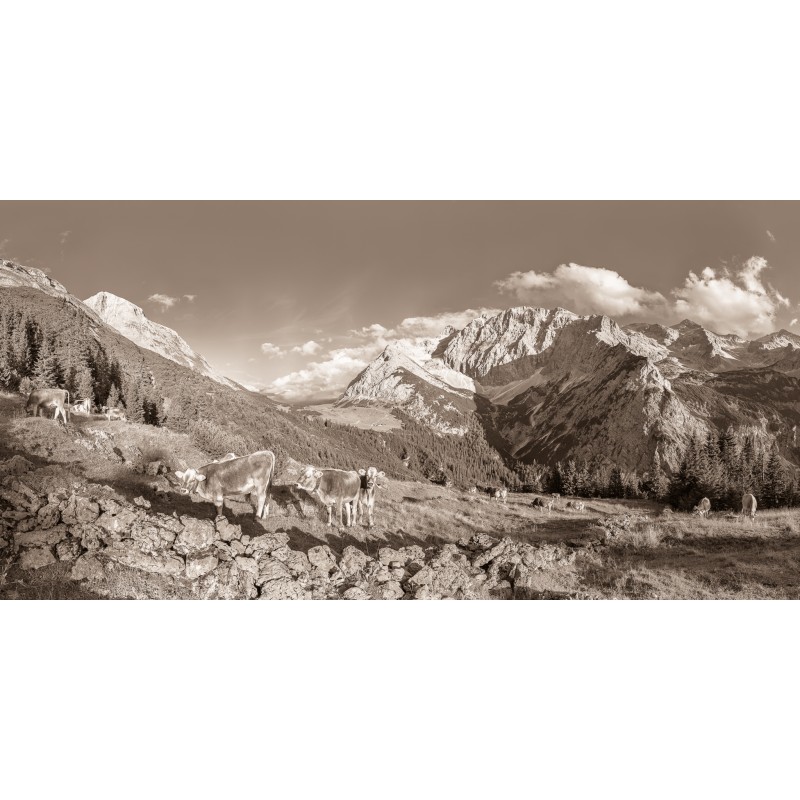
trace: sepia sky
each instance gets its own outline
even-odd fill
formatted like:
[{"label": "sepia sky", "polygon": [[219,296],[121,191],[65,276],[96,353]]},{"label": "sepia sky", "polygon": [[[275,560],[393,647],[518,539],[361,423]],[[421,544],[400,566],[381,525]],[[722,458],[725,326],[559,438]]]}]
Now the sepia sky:
[{"label": "sepia sky", "polygon": [[175,329],[219,370],[245,384],[266,388],[288,401],[328,397],[341,390],[390,340],[434,335],[449,322],[460,327],[483,310],[520,305],[562,306],[579,313],[605,313],[622,322],[647,320],[672,324],[688,316],[716,331],[754,337],[784,327],[798,331],[800,291],[800,204],[787,202],[129,202],[0,202],[0,255],[46,270],[81,300],[99,291],[110,291],[141,306],[150,318]]}]

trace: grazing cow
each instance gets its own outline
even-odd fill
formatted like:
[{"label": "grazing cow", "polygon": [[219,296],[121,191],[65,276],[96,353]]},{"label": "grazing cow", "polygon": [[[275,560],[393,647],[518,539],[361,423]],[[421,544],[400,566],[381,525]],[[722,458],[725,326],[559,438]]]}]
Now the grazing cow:
[{"label": "grazing cow", "polygon": [[750,516],[751,520],[755,518],[757,507],[757,501],[753,494],[747,493],[742,496],[742,516]]},{"label": "grazing cow", "polygon": [[357,504],[358,512],[356,515],[358,521],[359,516],[363,524],[364,510],[366,507],[368,522],[368,527],[373,527],[373,515],[376,490],[378,486],[378,478],[385,478],[385,472],[381,471],[379,473],[376,467],[370,467],[366,470],[359,468],[358,473],[360,477],[360,490]]},{"label": "grazing cow", "polygon": [[361,487],[361,479],[358,472],[335,469],[319,469],[309,465],[305,467],[296,484],[296,488],[302,489],[318,499],[328,510],[328,525],[332,526],[332,509],[335,504],[338,510],[339,525],[342,526],[342,506],[346,508],[347,526],[355,523],[355,519]]},{"label": "grazing cow", "polygon": [[493,498],[503,502],[505,505],[507,498],[508,490],[504,487],[500,488],[496,488],[492,490],[492,496]]},{"label": "grazing cow", "polygon": [[109,421],[117,420],[122,421],[127,421],[127,417],[124,411],[116,407],[106,409],[105,415]]},{"label": "grazing cow", "polygon": [[174,473],[181,483],[177,490],[184,495],[194,493],[215,505],[218,517],[222,515],[225,497],[242,494],[249,494],[255,507],[255,517],[260,518],[267,516],[269,511],[267,499],[275,464],[275,457],[272,451],[264,450],[239,458],[232,458],[207,464],[196,469],[192,468]]},{"label": "grazing cow", "polygon": [[545,504],[543,500],[539,497],[535,497],[531,503],[532,506],[536,508],[544,508]]},{"label": "grazing cow", "polygon": [[585,505],[584,502],[580,501],[576,501],[572,504],[575,511],[581,512],[585,509]]},{"label": "grazing cow", "polygon": [[71,411],[83,414],[87,414],[91,413],[91,401],[89,398],[85,398],[74,403],[71,407]]},{"label": "grazing cow", "polygon": [[35,389],[29,395],[26,403],[25,410],[27,415],[37,416],[46,409],[55,408],[54,419],[57,421],[60,415],[65,425],[68,423],[67,409],[69,408],[69,391],[62,389]]},{"label": "grazing cow", "polygon": [[708,498],[705,497],[694,507],[693,512],[702,517],[708,518],[711,508],[711,504]]}]

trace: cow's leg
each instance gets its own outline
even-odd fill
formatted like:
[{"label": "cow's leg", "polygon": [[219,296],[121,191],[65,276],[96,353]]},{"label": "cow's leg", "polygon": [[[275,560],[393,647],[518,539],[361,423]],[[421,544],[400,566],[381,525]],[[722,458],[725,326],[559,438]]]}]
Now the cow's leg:
[{"label": "cow's leg", "polygon": [[265,512],[266,502],[266,491],[262,491],[264,492],[259,492],[256,496],[257,500],[256,507],[256,517],[262,519],[266,516]]},{"label": "cow's leg", "polygon": [[333,504],[331,504],[327,506],[328,516],[328,526],[332,526],[332,514]]}]

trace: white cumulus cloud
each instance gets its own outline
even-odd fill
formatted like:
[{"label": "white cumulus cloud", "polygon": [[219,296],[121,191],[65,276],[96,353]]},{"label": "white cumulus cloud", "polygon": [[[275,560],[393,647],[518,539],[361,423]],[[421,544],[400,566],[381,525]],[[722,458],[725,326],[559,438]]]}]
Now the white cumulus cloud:
[{"label": "white cumulus cloud", "polygon": [[333,396],[339,393],[359,372],[365,368],[368,362],[351,353],[346,349],[332,351],[324,361],[310,363],[307,367],[274,380],[266,390],[270,394],[290,402]]},{"label": "white cumulus cloud", "polygon": [[261,350],[263,354],[269,357],[283,357],[286,353],[278,346],[269,342],[265,342],[261,344]]},{"label": "white cumulus cloud", "polygon": [[790,327],[793,327],[797,325],[798,321],[798,319],[797,318],[793,318],[790,323]]},{"label": "white cumulus cloud", "polygon": [[323,349],[321,344],[313,340],[309,340],[303,344],[292,348],[292,353],[298,353],[302,355],[311,356],[318,354]]},{"label": "white cumulus cloud", "polygon": [[188,302],[194,302],[197,296],[196,294],[184,294],[183,296],[187,301]]},{"label": "white cumulus cloud", "polygon": [[774,330],[776,313],[782,308],[789,305],[789,301],[762,279],[762,272],[768,268],[767,260],[753,256],[739,270],[705,268],[698,274],[690,272],[682,287],[673,290],[675,313],[679,316],[689,318],[720,334],[732,333],[743,337],[766,334]]},{"label": "white cumulus cloud", "polygon": [[495,284],[502,292],[515,295],[523,303],[543,307],[562,306],[579,314],[604,314],[614,317],[623,317],[662,314],[668,302],[661,293],[634,286],[616,271],[600,267],[589,267],[570,263],[559,265],[553,272],[515,272]]},{"label": "white cumulus cloud", "polygon": [[169,296],[164,294],[157,293],[149,296],[148,300],[161,306],[162,310],[166,310],[173,307],[177,303],[179,302],[179,298]]}]

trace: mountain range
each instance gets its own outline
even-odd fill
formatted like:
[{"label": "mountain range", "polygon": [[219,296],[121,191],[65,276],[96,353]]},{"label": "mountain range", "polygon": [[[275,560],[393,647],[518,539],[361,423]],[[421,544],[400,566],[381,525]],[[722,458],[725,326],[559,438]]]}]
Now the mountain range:
[{"label": "mountain range", "polygon": [[445,433],[462,433],[471,414],[479,419],[493,445],[511,459],[551,464],[570,458],[606,460],[628,469],[647,470],[656,461],[667,471],[675,471],[690,440],[730,429],[756,437],[769,447],[775,442],[789,461],[800,463],[795,431],[800,420],[800,337],[784,329],[752,341],[731,335],[719,335],[688,319],[670,327],[646,323],[623,326],[606,316],[582,316],[563,309],[514,307],[497,314],[476,318],[461,330],[445,329],[438,338],[412,344],[393,342],[350,383],[336,405],[343,406],[374,404],[399,409]]},{"label": "mountain range", "polygon": [[[786,461],[800,465],[797,430],[800,419],[800,336],[784,329],[753,340],[715,333],[688,319],[672,326],[648,323],[621,325],[607,316],[582,316],[563,309],[522,307],[480,316],[459,330],[449,327],[434,338],[392,341],[347,387],[335,404],[340,407],[376,406],[419,422],[440,436],[464,436],[478,422],[488,442],[508,460],[549,465],[568,459],[599,460],[644,472],[657,463],[668,472],[676,470],[691,439],[720,434],[732,428],[739,436],[755,437],[763,447],[777,446]],[[81,302],[43,271],[0,260],[0,288],[38,290],[88,318],[96,333],[112,330],[132,342],[232,391],[227,404],[233,408],[236,395],[252,395],[216,371],[173,330],[148,319],[140,307],[104,291]]]}]

